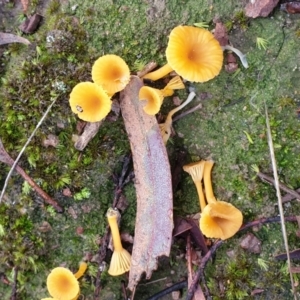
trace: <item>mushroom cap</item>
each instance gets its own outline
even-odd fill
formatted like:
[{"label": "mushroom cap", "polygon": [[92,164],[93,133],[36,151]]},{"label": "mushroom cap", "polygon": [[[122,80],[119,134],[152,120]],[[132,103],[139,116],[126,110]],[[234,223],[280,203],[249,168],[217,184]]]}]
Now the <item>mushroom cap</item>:
[{"label": "mushroom cap", "polygon": [[187,165],[185,165],[183,166],[183,170],[191,175],[192,178],[194,182],[200,181],[203,179],[204,169],[204,168],[206,161],[201,161],[197,162],[191,163]]},{"label": "mushroom cap", "polygon": [[74,87],[70,95],[69,102],[73,113],[77,114],[79,118],[85,121],[90,122],[97,122],[101,120],[107,116],[111,109],[112,103],[109,96],[106,93],[101,86],[91,82],[81,82]]},{"label": "mushroom cap", "polygon": [[79,286],[79,284],[73,273],[68,269],[62,267],[58,267],[53,269],[47,278],[47,287],[50,295],[55,298],[60,299],[66,299],[64,300],[77,298],[80,291]]},{"label": "mushroom cap", "polygon": [[146,105],[143,108],[146,113],[150,115],[154,115],[158,113],[162,104],[164,98],[162,93],[160,90],[146,86],[143,86],[139,91],[139,99],[140,101],[145,100],[147,101]]},{"label": "mushroom cap", "polygon": [[110,266],[108,272],[111,276],[116,276],[121,275],[130,270],[131,255],[129,253],[126,249],[122,249],[122,251],[114,251],[111,259]]},{"label": "mushroom cap", "polygon": [[221,70],[223,61],[223,51],[219,43],[209,31],[204,29],[190,26],[177,26],[170,33],[168,45],[166,51],[166,55],[168,63],[180,76],[187,80],[195,82],[205,82],[217,76]]},{"label": "mushroom cap", "polygon": [[112,95],[124,89],[127,84],[129,83],[130,79],[130,71],[128,66],[124,60],[120,57],[112,54],[108,54],[101,57],[96,60],[92,68],[92,78],[95,83],[102,86],[106,92],[110,95]]},{"label": "mushroom cap", "polygon": [[241,211],[231,204],[223,201],[216,201],[205,206],[205,207],[201,214],[200,223],[200,229],[204,235],[210,238],[219,238],[223,240],[227,239],[231,237],[239,230],[241,226],[243,221],[243,217]]}]

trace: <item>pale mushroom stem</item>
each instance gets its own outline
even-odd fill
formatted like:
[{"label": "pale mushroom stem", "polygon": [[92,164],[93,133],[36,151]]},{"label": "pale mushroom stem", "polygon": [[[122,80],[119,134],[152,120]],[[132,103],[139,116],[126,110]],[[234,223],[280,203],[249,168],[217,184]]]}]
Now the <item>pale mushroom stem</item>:
[{"label": "pale mushroom stem", "polygon": [[117,221],[118,213],[119,212],[112,210],[111,209],[107,216],[108,221],[111,231],[112,238],[113,240],[114,250],[118,252],[121,251],[122,251],[123,247],[121,243],[121,240],[118,225]]},{"label": "pale mushroom stem", "polygon": [[206,197],[208,203],[212,203],[216,202],[216,199],[213,192],[211,177],[211,171],[214,164],[214,162],[212,161],[206,161],[204,167],[204,176],[203,174],[204,185]]},{"label": "pale mushroom stem", "polygon": [[202,186],[202,182],[200,181],[195,181],[195,183],[199,199],[199,200],[201,211],[202,212],[206,205],[205,197],[204,194]]},{"label": "pale mushroom stem", "polygon": [[148,79],[154,81],[155,81],[165,76],[171,72],[173,71],[173,70],[169,64],[165,64],[164,66],[155,71],[151,72],[147,74],[142,77],[144,79]]},{"label": "pale mushroom stem", "polygon": [[172,120],[172,116],[178,111],[188,104],[192,101],[196,94],[192,91],[189,95],[186,101],[179,106],[175,108],[169,112],[166,119],[164,123],[159,124],[160,129],[163,140],[166,145],[170,136],[171,132]]},{"label": "pale mushroom stem", "polygon": [[78,270],[74,275],[76,279],[78,279],[83,276],[83,275],[85,272],[87,268],[87,264],[85,262],[81,262]]}]

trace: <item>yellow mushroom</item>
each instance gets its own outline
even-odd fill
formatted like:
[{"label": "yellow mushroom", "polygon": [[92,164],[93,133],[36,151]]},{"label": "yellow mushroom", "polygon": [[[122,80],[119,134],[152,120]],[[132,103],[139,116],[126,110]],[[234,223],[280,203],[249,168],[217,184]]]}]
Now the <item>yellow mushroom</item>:
[{"label": "yellow mushroom", "polygon": [[[74,274],[67,268],[59,267],[53,269],[47,278],[47,286],[49,293],[53,298],[48,299],[56,299],[61,300],[59,299],[70,300],[75,300],[79,297],[80,291],[79,284],[77,279],[81,277],[87,269],[87,265],[85,262],[81,262],[79,267],[79,271]],[[49,298],[43,299],[45,300]]]},{"label": "yellow mushroom", "polygon": [[203,211],[206,205],[206,203],[202,185],[203,174],[204,172],[205,161],[201,161],[193,163],[183,166],[183,170],[190,174],[195,185],[197,190],[200,204],[201,211]]},{"label": "yellow mushroom", "polygon": [[168,114],[166,119],[164,123],[159,124],[160,130],[163,140],[165,144],[166,145],[169,138],[171,134],[172,120],[173,115],[178,111],[184,107],[189,103],[192,101],[196,94],[193,92],[191,92],[188,97],[186,101],[179,106],[171,110]]},{"label": "yellow mushroom", "polygon": [[241,226],[243,221],[243,217],[241,211],[231,204],[223,201],[216,201],[208,204],[202,211],[199,224],[201,230],[204,235],[210,238],[219,238],[223,240],[227,239],[231,237],[239,230]]},{"label": "yellow mushroom", "polygon": [[92,68],[92,78],[95,83],[103,87],[104,90],[111,96],[116,93],[124,89],[127,84],[129,83],[130,79],[130,71],[128,66],[126,62],[120,57],[112,54],[108,54],[101,57],[96,60]]},{"label": "yellow mushroom", "polygon": [[154,115],[158,113],[163,102],[164,97],[173,95],[175,89],[182,89],[185,87],[182,81],[179,76],[175,76],[165,87],[165,88],[161,90],[146,86],[144,86],[140,89],[139,94],[139,100],[142,101],[146,101],[146,105],[143,108],[146,113],[150,115]]},{"label": "yellow mushroom", "polygon": [[211,173],[214,162],[212,161],[205,161],[204,169],[204,173],[203,177],[204,183],[205,194],[207,202],[207,203],[211,203],[216,202],[216,199],[213,192],[211,177]]},{"label": "yellow mushroom", "polygon": [[119,216],[120,215],[118,211],[113,209],[114,208],[109,208],[106,215],[111,231],[112,238],[113,242],[114,250],[111,260],[110,265],[108,272],[111,276],[117,276],[129,271],[130,270],[130,266],[131,256],[127,250],[122,247],[121,240],[117,221]]},{"label": "yellow mushroom", "polygon": [[58,267],[53,269],[47,278],[47,287],[50,295],[55,298],[67,300],[76,299],[80,292],[78,280],[77,280],[72,272],[68,269],[62,267]]},{"label": "yellow mushroom", "polygon": [[90,122],[97,122],[105,118],[111,110],[112,102],[110,98],[100,85],[90,82],[81,82],[74,87],[70,95],[69,103],[73,112],[73,113],[77,114],[79,118],[85,121]]},{"label": "yellow mushroom", "polygon": [[219,43],[209,31],[204,29],[190,26],[177,26],[170,33],[168,45],[166,50],[167,64],[161,68],[153,72],[147,74],[143,77],[144,79],[157,80],[174,70],[186,80],[197,82],[205,82],[217,76],[221,70],[223,61],[223,51]]}]

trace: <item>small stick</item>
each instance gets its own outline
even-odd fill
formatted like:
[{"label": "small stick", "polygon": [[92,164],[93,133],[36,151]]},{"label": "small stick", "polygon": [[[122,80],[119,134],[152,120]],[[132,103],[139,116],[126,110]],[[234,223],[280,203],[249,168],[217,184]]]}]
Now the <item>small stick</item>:
[{"label": "small stick", "polygon": [[178,115],[173,118],[173,122],[177,121],[182,118],[189,114],[194,112],[202,108],[202,103],[199,104],[194,107],[190,109],[185,111]]},{"label": "small stick", "polygon": [[[287,186],[281,182],[279,182],[279,185],[280,189],[291,195],[295,198],[299,200],[300,200],[300,194],[296,191],[292,189],[291,189]],[[258,177],[263,181],[272,185],[275,185],[275,181],[274,178],[259,171],[257,174]],[[291,200],[285,200],[281,202],[284,203],[289,201]]]},{"label": "small stick", "polygon": [[9,172],[5,180],[5,181],[0,197],[0,204],[2,200],[9,180],[22,155],[26,149],[26,148],[31,141],[39,127],[41,126],[45,118],[46,118],[52,107],[55,103],[57,99],[56,97],[49,106],[41,118],[33,131],[27,140],[25,144],[21,150],[19,154],[13,163]]},{"label": "small stick", "polygon": [[[200,279],[204,278],[204,270],[206,266],[206,265],[212,256],[216,251],[223,243],[225,241],[221,240],[218,240],[210,249],[207,254],[203,257],[192,283],[188,291],[188,293],[186,297],[186,300],[192,300],[192,298],[197,287],[197,285]],[[281,222],[281,220],[279,216],[278,217],[266,218],[255,220],[244,225],[240,228],[239,232],[254,226],[256,226],[269,223],[276,223]],[[284,220],[290,222],[297,222],[297,217],[295,216],[288,216],[290,217],[285,217]]]},{"label": "small stick", "polygon": [[[0,161],[10,166],[12,166],[11,170],[15,169],[28,183],[45,201],[47,203],[51,205],[55,208],[57,212],[63,212],[64,209],[49,195],[36,184],[33,180],[19,165],[15,165],[14,169],[13,167],[15,162],[6,151],[0,138]],[[3,189],[4,191],[4,186]]]},{"label": "small stick", "polygon": [[14,267],[13,269],[14,273],[13,280],[12,290],[12,294],[10,300],[17,300],[17,279],[18,271],[18,267]]},{"label": "small stick", "polygon": [[95,122],[88,122],[85,127],[83,132],[77,140],[74,145],[75,148],[80,151],[83,151],[84,149],[90,141],[90,140],[94,138],[94,137],[98,132],[100,127],[103,122],[102,119],[101,121]]},{"label": "small stick", "polygon": [[157,67],[157,63],[152,61],[153,62],[149,62],[142,70],[137,72],[137,76],[141,78],[148,73],[152,71]]},{"label": "small stick", "polygon": [[174,291],[176,291],[184,288],[187,287],[187,280],[186,280],[179,282],[155,294],[146,300],[157,300],[162,298],[162,297],[171,293]]}]

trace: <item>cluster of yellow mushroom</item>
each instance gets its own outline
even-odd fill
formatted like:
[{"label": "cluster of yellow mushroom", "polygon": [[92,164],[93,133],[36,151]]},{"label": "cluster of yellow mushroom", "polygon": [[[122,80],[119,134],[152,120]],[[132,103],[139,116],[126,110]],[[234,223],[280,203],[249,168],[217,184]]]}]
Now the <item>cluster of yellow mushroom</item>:
[{"label": "cluster of yellow mushroom", "polygon": [[[223,59],[223,51],[219,43],[209,31],[204,29],[191,26],[177,26],[171,31],[166,51],[167,64],[156,71],[146,74],[142,79],[158,80],[174,70],[179,76],[176,76],[161,90],[146,86],[141,88],[139,94],[139,100],[147,102],[143,108],[146,113],[150,115],[154,115],[158,113],[163,102],[164,97],[173,95],[175,89],[183,89],[184,85],[180,77],[186,80],[196,82],[205,82],[218,75],[222,67]],[[130,71],[128,66],[122,58],[116,55],[110,54],[103,56],[96,60],[92,68],[92,78],[93,82],[83,82],[76,85],[71,92],[69,102],[72,110],[81,119],[90,122],[96,122],[105,118],[111,109],[112,102],[111,97],[116,93],[124,89],[130,80]]]},{"label": "cluster of yellow mushroom", "polygon": [[74,300],[78,299],[80,293],[80,289],[78,279],[83,275],[87,268],[87,264],[85,262],[81,262],[78,270],[74,275],[69,269],[62,267],[58,267],[53,269],[47,278],[47,285],[48,291],[52,298],[44,298],[41,300]]},{"label": "cluster of yellow mushroom", "polygon": [[[199,224],[201,230],[204,235],[210,238],[219,238],[223,240],[230,238],[240,229],[243,221],[243,216],[240,210],[228,202],[222,201],[218,201],[215,197],[213,191],[211,179],[211,171],[214,163],[211,161],[201,161],[199,162],[193,163],[183,166],[184,171],[190,174],[195,184],[198,193],[201,211],[201,215]],[[202,185],[202,180],[204,184],[204,189]]]},{"label": "cluster of yellow mushroom", "polygon": [[114,94],[124,89],[130,80],[130,71],[128,66],[122,58],[116,55],[109,54],[101,57],[96,60],[92,68],[92,76],[93,82],[82,82],[76,85],[71,92],[69,102],[73,113],[77,114],[80,119],[89,122],[96,122],[105,118],[111,110],[112,103],[111,98]]}]

